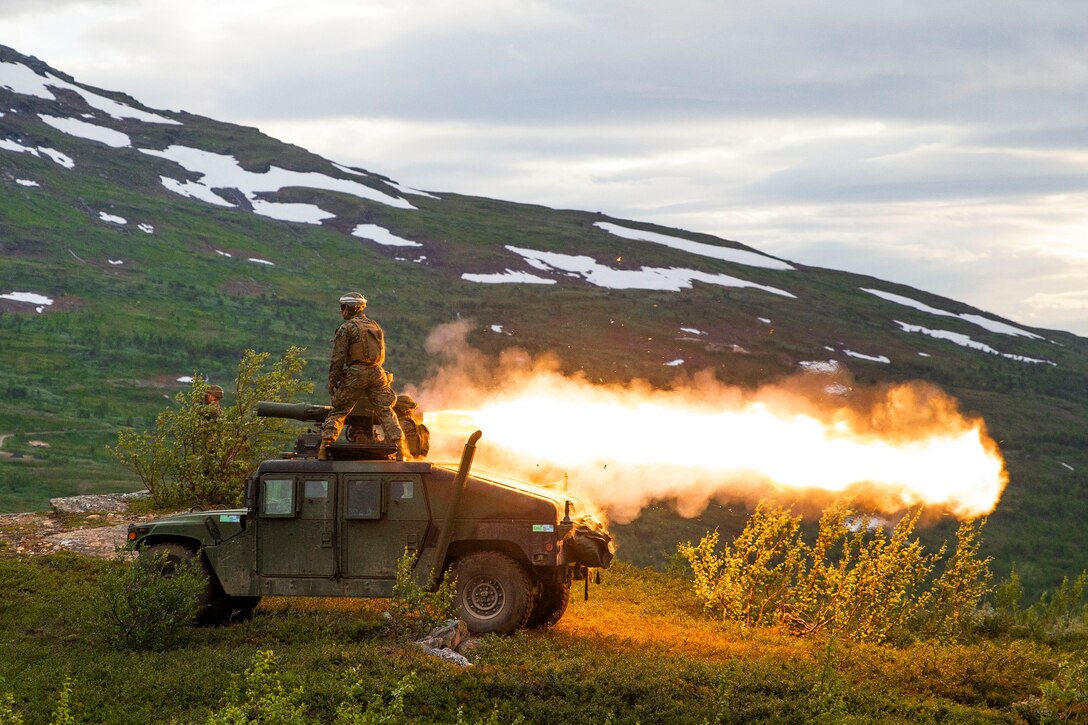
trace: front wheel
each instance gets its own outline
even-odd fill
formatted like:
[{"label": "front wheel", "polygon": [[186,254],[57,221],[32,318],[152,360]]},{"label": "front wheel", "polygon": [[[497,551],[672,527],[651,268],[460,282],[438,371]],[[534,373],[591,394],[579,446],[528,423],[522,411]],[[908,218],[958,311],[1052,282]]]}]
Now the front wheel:
[{"label": "front wheel", "polygon": [[[196,625],[216,625],[230,621],[235,608],[230,598],[223,591],[221,586],[204,557],[194,548],[179,543],[167,542],[153,544],[144,549],[147,555],[155,557],[164,557],[163,576],[170,576],[178,563],[195,561],[199,562],[204,584],[199,596],[200,609],[196,617]],[[249,608],[250,613],[260,598],[244,598],[255,600]],[[248,600],[241,608],[248,606]]]},{"label": "front wheel", "polygon": [[532,610],[534,591],[528,576],[522,567],[510,557],[499,552],[485,551],[467,555],[456,561],[451,570],[456,579],[455,605],[459,616],[474,634],[493,633],[507,634],[525,625]]}]

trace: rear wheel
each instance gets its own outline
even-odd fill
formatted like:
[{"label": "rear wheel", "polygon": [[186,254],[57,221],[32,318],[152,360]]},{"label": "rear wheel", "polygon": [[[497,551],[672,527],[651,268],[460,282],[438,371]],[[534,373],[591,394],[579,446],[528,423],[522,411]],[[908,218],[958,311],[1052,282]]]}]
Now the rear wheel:
[{"label": "rear wheel", "polygon": [[261,596],[227,596],[230,609],[228,616],[229,620],[233,622],[242,621],[248,621],[252,619],[254,610],[259,604],[261,600]]},{"label": "rear wheel", "polygon": [[538,596],[528,620],[526,626],[530,628],[551,626],[557,623],[564,614],[569,602],[570,592],[570,583],[543,582]]},{"label": "rear wheel", "polygon": [[[145,554],[151,556],[165,556],[164,576],[170,576],[175,566],[182,562],[198,561],[204,578],[204,585],[199,597],[200,609],[196,617],[196,624],[201,625],[214,625],[224,623],[230,620],[234,612],[248,609],[250,614],[260,597],[230,597],[226,595],[207,562],[195,548],[177,543],[169,542],[153,544],[144,549]],[[239,604],[233,600],[245,600]]]},{"label": "rear wheel", "polygon": [[529,577],[521,566],[507,555],[492,550],[466,555],[453,564],[453,574],[456,578],[455,606],[459,617],[464,620],[473,633],[509,633],[525,625],[532,610],[534,592]]}]

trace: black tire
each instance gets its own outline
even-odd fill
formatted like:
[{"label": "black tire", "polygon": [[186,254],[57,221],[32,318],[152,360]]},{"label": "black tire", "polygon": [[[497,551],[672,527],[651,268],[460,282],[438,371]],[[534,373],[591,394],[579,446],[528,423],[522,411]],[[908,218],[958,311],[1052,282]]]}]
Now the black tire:
[{"label": "black tire", "polygon": [[166,567],[162,573],[168,577],[176,563],[198,560],[204,575],[205,583],[199,598],[200,607],[194,623],[203,626],[209,626],[221,624],[230,620],[233,613],[236,609],[231,599],[255,599],[250,597],[242,598],[233,598],[226,595],[207,562],[194,548],[180,543],[166,542],[149,545],[143,551],[146,555],[157,556],[165,555]]},{"label": "black tire", "polygon": [[546,627],[556,624],[564,614],[569,602],[570,594],[570,583],[545,582],[540,585],[540,589],[534,606],[525,627],[531,628]]},{"label": "black tire", "polygon": [[477,634],[488,633],[506,634],[525,626],[531,612],[534,600],[534,589],[528,575],[520,565],[507,555],[492,550],[469,554],[459,559],[453,564],[452,572],[456,579],[456,591],[454,603],[460,618],[465,621],[470,631]]}]

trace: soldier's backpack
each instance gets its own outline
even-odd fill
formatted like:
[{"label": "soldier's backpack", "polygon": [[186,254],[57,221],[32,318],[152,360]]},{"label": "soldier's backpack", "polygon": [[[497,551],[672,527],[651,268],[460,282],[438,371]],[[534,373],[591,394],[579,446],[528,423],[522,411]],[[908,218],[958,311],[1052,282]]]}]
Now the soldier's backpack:
[{"label": "soldier's backpack", "polygon": [[349,350],[349,358],[352,362],[357,361],[370,364],[382,364],[384,360],[384,352],[383,335],[377,323],[367,318],[349,320],[354,323],[359,333],[359,339],[351,344]]}]

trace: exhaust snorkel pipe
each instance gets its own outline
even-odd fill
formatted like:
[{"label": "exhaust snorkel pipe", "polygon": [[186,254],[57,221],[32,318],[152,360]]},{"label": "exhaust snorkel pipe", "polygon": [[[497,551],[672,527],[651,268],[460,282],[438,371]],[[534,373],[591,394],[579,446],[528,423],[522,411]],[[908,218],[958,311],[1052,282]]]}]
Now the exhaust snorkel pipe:
[{"label": "exhaust snorkel pipe", "polygon": [[432,587],[436,584],[450,544],[452,539],[454,521],[458,511],[460,499],[464,490],[476,448],[476,444],[482,435],[482,431],[475,431],[469,438],[465,445],[456,477],[453,486],[452,496],[446,514],[436,549],[435,564],[430,583]]}]

